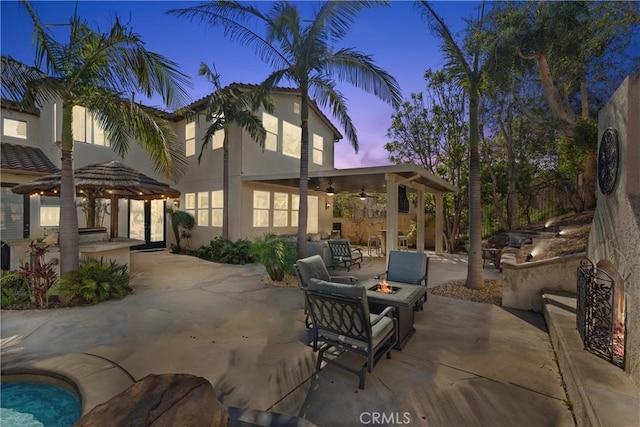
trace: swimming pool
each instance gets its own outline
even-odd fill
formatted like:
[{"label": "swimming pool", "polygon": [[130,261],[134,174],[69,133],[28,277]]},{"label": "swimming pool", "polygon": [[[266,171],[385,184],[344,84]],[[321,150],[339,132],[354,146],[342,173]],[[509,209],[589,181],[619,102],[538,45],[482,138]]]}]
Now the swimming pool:
[{"label": "swimming pool", "polygon": [[77,395],[69,390],[70,386],[63,386],[61,381],[41,376],[31,376],[23,378],[19,375],[13,376],[9,379],[3,375],[0,395],[1,405],[0,414],[1,426],[57,427],[70,426],[81,417],[81,402]]}]

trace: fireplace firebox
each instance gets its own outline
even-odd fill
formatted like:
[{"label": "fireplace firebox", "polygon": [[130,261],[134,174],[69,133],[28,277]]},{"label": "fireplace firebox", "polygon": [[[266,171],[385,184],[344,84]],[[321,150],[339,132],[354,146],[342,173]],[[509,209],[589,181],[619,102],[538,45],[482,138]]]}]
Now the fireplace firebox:
[{"label": "fireplace firebox", "polygon": [[615,271],[611,263],[606,262],[602,265],[595,266],[589,259],[583,259],[578,267],[577,304],[576,322],[578,331],[582,339],[585,349],[596,355],[605,359],[617,366],[624,369],[625,357],[625,308],[624,281]]}]

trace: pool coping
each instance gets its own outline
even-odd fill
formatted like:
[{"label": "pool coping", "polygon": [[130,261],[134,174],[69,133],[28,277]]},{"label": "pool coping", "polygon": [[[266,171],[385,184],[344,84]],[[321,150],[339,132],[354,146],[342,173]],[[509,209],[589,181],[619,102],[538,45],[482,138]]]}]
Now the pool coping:
[{"label": "pool coping", "polygon": [[129,373],[117,364],[102,357],[84,353],[74,353],[44,356],[26,354],[19,357],[2,359],[2,375],[18,375],[25,374],[49,376],[56,379],[68,382],[75,389],[81,401],[81,416],[86,414],[98,405],[107,401],[133,384],[135,380]]}]

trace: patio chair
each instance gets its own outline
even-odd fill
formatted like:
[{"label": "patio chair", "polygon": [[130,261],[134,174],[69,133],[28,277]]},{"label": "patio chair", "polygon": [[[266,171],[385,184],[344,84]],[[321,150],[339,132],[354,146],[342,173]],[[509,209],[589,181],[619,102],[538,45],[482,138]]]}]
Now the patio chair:
[{"label": "patio chair", "polygon": [[[383,276],[386,276],[386,280],[394,282],[413,284],[421,286],[427,286],[429,259],[425,253],[418,253],[399,251],[394,250],[389,252],[389,258],[387,271],[375,277],[379,279]],[[427,300],[427,294],[425,293],[424,299],[416,303],[415,310],[422,310],[424,304]]]},{"label": "patio chair", "polygon": [[338,265],[345,267],[349,271],[352,266],[357,265],[360,269],[363,256],[361,251],[359,248],[351,249],[348,239],[337,239],[333,240],[328,240],[328,246],[329,246],[332,258],[332,267],[334,268]]},{"label": "patio chair", "polygon": [[[313,278],[326,281],[350,284],[357,282],[356,278],[352,276],[331,276],[321,256],[318,255],[314,255],[309,257],[298,260],[294,265],[294,267],[302,288],[307,288],[310,280]],[[308,307],[305,298],[305,312],[306,316],[305,321],[306,328],[311,328],[310,317]]]},{"label": "patio chair", "polygon": [[[316,369],[319,370],[323,361],[334,364],[359,376],[359,388],[364,389],[367,372],[371,373],[374,367],[383,356],[391,357],[390,350],[397,344],[397,327],[392,307],[387,307],[378,315],[370,315],[365,287],[360,284],[348,285],[325,281],[311,278],[307,287],[303,288],[314,326],[317,331],[313,341],[314,352],[318,352]],[[341,363],[340,357],[326,357],[325,353],[332,348],[356,353],[366,357],[366,361],[358,370]]]}]

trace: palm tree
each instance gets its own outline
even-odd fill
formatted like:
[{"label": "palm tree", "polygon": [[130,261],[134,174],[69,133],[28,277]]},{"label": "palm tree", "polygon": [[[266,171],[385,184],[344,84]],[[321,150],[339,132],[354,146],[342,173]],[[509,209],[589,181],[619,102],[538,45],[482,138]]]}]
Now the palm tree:
[{"label": "palm tree", "polygon": [[206,146],[216,131],[224,130],[223,147],[223,209],[222,236],[225,240],[229,238],[229,157],[228,145],[231,126],[235,124],[245,131],[263,148],[266,140],[266,131],[263,126],[260,118],[250,112],[262,105],[267,112],[272,113],[274,106],[274,102],[265,92],[259,89],[249,92],[243,91],[237,87],[232,85],[223,88],[220,82],[220,75],[216,72],[211,70],[204,62],[200,64],[199,74],[206,77],[214,86],[215,92],[210,95],[207,103],[206,120],[212,122],[208,128],[202,142],[201,150],[198,159],[199,163]]},{"label": "palm tree", "polygon": [[31,67],[7,57],[2,57],[2,95],[26,106],[45,105],[52,102],[62,101],[62,139],[55,142],[61,150],[60,226],[61,276],[78,268],[78,226],[72,156],[74,140],[72,122],[74,106],[84,106],[106,132],[112,149],[122,156],[127,154],[131,139],[138,140],[148,153],[157,172],[163,172],[169,177],[175,179],[186,170],[187,165],[178,140],[166,121],[160,118],[158,111],[138,104],[128,97],[137,91],[148,96],[158,93],[167,105],[183,101],[187,97],[182,85],[188,78],[178,71],[176,64],[157,54],[146,50],[140,36],[120,23],[118,18],[106,34],[94,30],[75,13],[69,24],[69,38],[66,44],[57,41],[25,0],[24,5],[33,20],[35,47],[35,66]]},{"label": "palm tree", "polygon": [[[445,56],[445,67],[468,92],[469,104],[469,126],[470,130],[469,141],[469,233],[470,245],[466,286],[475,289],[481,289],[484,285],[482,265],[481,207],[480,177],[479,134],[478,110],[480,99],[480,89],[483,73],[480,62],[480,46],[477,40],[472,41],[470,58],[468,59],[464,52],[456,42],[448,27],[442,18],[427,1],[422,1],[417,5],[423,11],[423,15],[433,32],[441,39],[443,52]],[[480,14],[480,20],[476,23],[481,23],[484,12],[484,2]]]},{"label": "palm tree", "polygon": [[[395,106],[400,104],[402,97],[397,81],[385,71],[374,64],[372,57],[351,48],[334,49],[334,45],[344,38],[358,11],[375,3],[353,1],[320,3],[311,20],[303,20],[295,3],[281,1],[276,3],[265,13],[247,3],[231,1],[202,3],[188,8],[171,10],[167,13],[221,27],[230,39],[254,47],[258,56],[275,70],[262,83],[262,87],[274,87],[284,80],[293,83],[301,94],[301,148],[300,153],[299,216],[297,242],[298,256],[305,257],[306,247],[309,145],[309,113],[310,93],[321,107],[330,107],[333,114],[340,122],[355,151],[359,151],[357,133],[348,114],[345,97],[337,89],[337,82],[346,82],[366,91]],[[265,36],[253,30],[260,24],[265,26]]]}]

